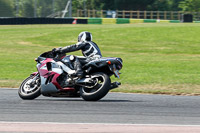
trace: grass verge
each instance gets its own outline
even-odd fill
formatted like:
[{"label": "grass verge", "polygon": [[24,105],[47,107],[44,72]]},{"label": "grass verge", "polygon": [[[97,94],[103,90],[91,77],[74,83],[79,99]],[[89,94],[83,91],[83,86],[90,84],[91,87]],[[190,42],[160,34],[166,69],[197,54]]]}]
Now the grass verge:
[{"label": "grass verge", "polygon": [[[28,25],[6,26],[0,26],[0,72],[1,70],[0,79],[0,87],[18,87],[21,81],[27,77],[28,75],[36,70],[35,65],[37,64],[32,60],[43,52],[50,50],[55,47],[61,47],[75,43],[77,39],[77,35],[82,31],[89,31],[93,33],[93,39],[99,46],[104,57],[122,57],[124,64],[120,81],[123,85],[119,89],[113,90],[115,91],[143,93],[176,94],[185,94],[196,95],[200,94],[200,69],[199,65],[200,59],[200,40],[199,36],[200,32],[200,24],[196,23],[192,24],[134,24],[112,25]],[[81,55],[81,51],[72,53],[73,55]],[[111,80],[116,80],[113,76]]]}]

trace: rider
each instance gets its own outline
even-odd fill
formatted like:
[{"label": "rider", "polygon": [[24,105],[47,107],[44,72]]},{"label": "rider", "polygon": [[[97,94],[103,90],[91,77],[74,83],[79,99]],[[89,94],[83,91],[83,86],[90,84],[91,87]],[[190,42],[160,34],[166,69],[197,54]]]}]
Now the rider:
[{"label": "rider", "polygon": [[74,62],[74,67],[76,71],[75,75],[76,75],[81,78],[83,76],[83,72],[81,63],[88,61],[95,60],[101,58],[102,56],[101,52],[97,44],[92,41],[92,34],[90,32],[84,31],[85,32],[81,32],[78,37],[78,43],[68,46],[62,48],[58,48],[51,50],[55,53],[61,54],[66,53],[67,53],[75,51],[82,50],[82,53],[84,57],[85,58],[81,57],[83,58],[75,56],[74,55],[74,59],[72,59]]}]

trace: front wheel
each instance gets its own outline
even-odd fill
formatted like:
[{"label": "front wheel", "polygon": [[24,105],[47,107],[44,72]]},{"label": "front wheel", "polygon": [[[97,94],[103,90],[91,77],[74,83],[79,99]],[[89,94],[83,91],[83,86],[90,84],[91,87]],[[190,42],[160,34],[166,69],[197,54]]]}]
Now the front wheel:
[{"label": "front wheel", "polygon": [[[31,100],[36,98],[41,95],[40,88],[41,83],[40,82],[40,78],[37,74],[36,76],[30,76],[23,81],[19,89],[18,93],[21,98],[25,100]],[[33,82],[34,79],[34,84]]]},{"label": "front wheel", "polygon": [[111,87],[111,82],[110,78],[107,74],[100,72],[99,73],[95,73],[91,75],[92,79],[96,82],[96,85],[92,88],[81,87],[80,90],[80,94],[83,99],[87,101],[95,101],[99,100],[105,96],[109,91],[110,85]]}]

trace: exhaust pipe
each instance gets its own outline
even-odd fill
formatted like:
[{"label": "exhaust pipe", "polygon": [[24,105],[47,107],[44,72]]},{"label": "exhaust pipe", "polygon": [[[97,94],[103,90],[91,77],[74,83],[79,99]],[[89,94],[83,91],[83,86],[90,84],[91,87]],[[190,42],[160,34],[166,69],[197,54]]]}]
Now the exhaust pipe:
[{"label": "exhaust pipe", "polygon": [[112,84],[111,82],[110,90],[114,89],[118,87],[120,87],[118,86],[122,84],[119,82],[113,82]]},{"label": "exhaust pipe", "polygon": [[96,83],[90,78],[85,78],[78,80],[76,83],[76,85],[80,85],[81,86],[90,88],[94,87],[97,83]]}]

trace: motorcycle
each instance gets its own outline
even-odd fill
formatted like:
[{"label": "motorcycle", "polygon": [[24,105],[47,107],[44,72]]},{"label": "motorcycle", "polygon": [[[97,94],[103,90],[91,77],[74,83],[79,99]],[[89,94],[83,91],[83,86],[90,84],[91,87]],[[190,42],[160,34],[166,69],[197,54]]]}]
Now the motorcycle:
[{"label": "motorcycle", "polygon": [[81,97],[87,101],[97,101],[104,97],[110,90],[118,87],[122,83],[116,82],[111,83],[110,77],[113,75],[118,78],[121,76],[119,72],[122,68],[122,58],[115,58],[111,57],[107,58],[103,57],[99,59],[90,61],[83,65],[84,77],[80,78],[72,74],[75,72],[73,64],[73,60],[74,56],[72,55],[58,55],[51,51],[49,51],[42,54],[34,60],[37,62],[37,68],[38,72],[34,72],[27,78],[22,82],[19,88],[18,93],[21,98],[25,100],[30,100],[34,99],[38,97],[42,94],[43,96],[52,97]]}]

